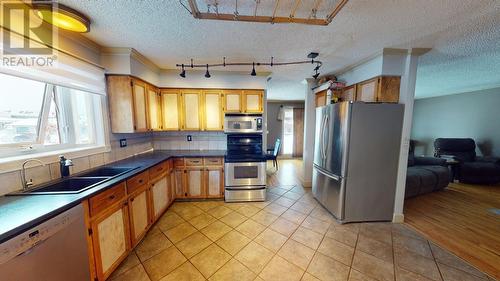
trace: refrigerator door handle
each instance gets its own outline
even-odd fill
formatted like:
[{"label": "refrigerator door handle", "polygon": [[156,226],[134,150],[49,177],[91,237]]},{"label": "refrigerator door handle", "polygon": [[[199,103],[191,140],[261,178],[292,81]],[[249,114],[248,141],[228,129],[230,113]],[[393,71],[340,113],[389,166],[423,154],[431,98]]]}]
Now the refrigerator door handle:
[{"label": "refrigerator door handle", "polygon": [[329,174],[324,171],[318,167],[315,167],[317,171],[325,176],[326,176],[333,179],[337,181],[340,181],[341,177],[337,175],[331,174]]},{"label": "refrigerator door handle", "polygon": [[[329,116],[327,115],[326,114],[323,125],[322,143],[322,155],[323,159],[326,159],[327,155],[326,150],[326,145],[328,145],[328,141],[325,141],[325,129],[328,125],[329,120]],[[328,133],[326,136],[328,137]]]},{"label": "refrigerator door handle", "polygon": [[324,127],[325,123],[326,115],[323,115],[322,122],[321,120],[320,135],[320,139],[317,141],[321,141],[320,146],[320,152],[322,160],[324,160],[324,149],[322,139],[323,141]]}]

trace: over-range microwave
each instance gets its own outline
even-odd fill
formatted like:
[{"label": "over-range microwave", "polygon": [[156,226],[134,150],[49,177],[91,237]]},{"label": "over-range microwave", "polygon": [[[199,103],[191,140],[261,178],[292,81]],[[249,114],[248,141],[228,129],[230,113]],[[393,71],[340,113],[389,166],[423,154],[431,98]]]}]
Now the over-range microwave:
[{"label": "over-range microwave", "polygon": [[224,120],[224,133],[263,133],[263,118],[261,114],[226,114]]}]

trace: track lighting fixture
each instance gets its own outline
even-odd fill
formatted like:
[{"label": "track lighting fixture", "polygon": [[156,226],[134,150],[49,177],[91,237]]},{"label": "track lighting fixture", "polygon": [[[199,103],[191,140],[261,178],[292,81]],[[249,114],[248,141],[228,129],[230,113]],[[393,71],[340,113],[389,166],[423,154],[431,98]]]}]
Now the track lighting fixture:
[{"label": "track lighting fixture", "polygon": [[[272,56],[270,62],[263,62],[265,63],[257,62],[240,62],[230,63],[226,62],[226,57],[223,57],[223,62],[214,64],[194,64],[193,59],[191,59],[191,63],[186,65],[192,68],[206,68],[205,78],[210,78],[209,67],[246,66],[252,66],[251,76],[256,76],[255,65],[260,66],[260,65],[273,67],[276,66],[282,66],[291,65],[306,64],[310,63],[315,65],[313,78],[317,79],[319,75],[319,70],[322,65],[321,61],[314,59],[320,54],[316,53],[311,53],[307,55],[310,60],[297,61],[287,62],[275,62]],[[181,71],[180,76],[185,78],[186,74],[184,68],[186,64],[176,64],[177,67],[181,67]]]},{"label": "track lighting fixture", "polygon": [[205,76],[206,78],[210,78],[211,76],[209,72],[209,66],[210,65],[206,64],[206,71]]},{"label": "track lighting fixture", "polygon": [[186,72],[184,68],[184,64],[182,64],[182,69],[180,75],[183,79],[184,78],[186,77]]}]

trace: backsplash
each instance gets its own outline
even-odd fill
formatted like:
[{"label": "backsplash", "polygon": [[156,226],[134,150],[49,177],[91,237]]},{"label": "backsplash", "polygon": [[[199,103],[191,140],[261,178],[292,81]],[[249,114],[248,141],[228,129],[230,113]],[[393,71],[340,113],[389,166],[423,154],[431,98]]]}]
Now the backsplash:
[{"label": "backsplash", "polygon": [[[152,150],[152,146],[151,135],[132,138],[127,138],[128,146],[123,148],[119,148],[119,142],[118,138],[113,138],[110,142],[111,150],[108,152],[95,154],[87,156],[72,159],[74,166],[70,167],[71,174],[79,172],[99,166],[124,159],[134,155]],[[53,161],[51,161],[44,166],[38,165],[26,169],[26,175],[27,179],[33,179],[33,183],[36,185],[59,178],[60,176],[58,157],[54,156]],[[22,189],[21,176],[21,170],[16,170],[4,173],[0,173],[0,196],[8,193]]]},{"label": "backsplash", "polygon": [[[154,149],[159,150],[226,150],[226,135],[221,132],[162,132],[153,134],[153,145]],[[188,136],[192,137],[191,141],[186,140]]]}]

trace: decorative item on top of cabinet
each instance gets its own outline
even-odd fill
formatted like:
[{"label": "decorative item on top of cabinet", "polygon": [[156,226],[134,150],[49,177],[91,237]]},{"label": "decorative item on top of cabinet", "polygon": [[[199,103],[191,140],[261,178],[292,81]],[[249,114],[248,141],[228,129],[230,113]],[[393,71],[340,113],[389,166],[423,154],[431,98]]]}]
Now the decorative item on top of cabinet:
[{"label": "decorative item on top of cabinet", "polygon": [[188,131],[197,131],[202,130],[202,122],[201,99],[201,90],[186,89],[181,90],[182,106],[182,121],[181,130]]},{"label": "decorative item on top of cabinet", "polygon": [[263,91],[261,90],[243,90],[242,94],[243,102],[243,112],[246,113],[262,113],[263,111]]},{"label": "decorative item on top of cabinet", "polygon": [[161,97],[158,89],[154,86],[148,85],[147,90],[147,100],[148,122],[149,126],[148,127],[150,131],[159,131],[162,129],[161,106]]},{"label": "decorative item on top of cabinet", "polygon": [[210,131],[223,131],[223,107],[222,90],[205,90],[201,93],[203,93],[203,100],[202,104],[203,112],[203,126],[205,130]]},{"label": "decorative item on top of cabinet", "polygon": [[176,131],[180,130],[182,121],[181,118],[181,105],[181,97],[179,89],[161,89],[160,94],[161,98],[161,102],[162,130],[167,131]]},{"label": "decorative item on top of cabinet", "polygon": [[224,112],[229,113],[239,113],[243,112],[242,99],[242,91],[240,90],[224,90],[222,91],[224,98]]}]

